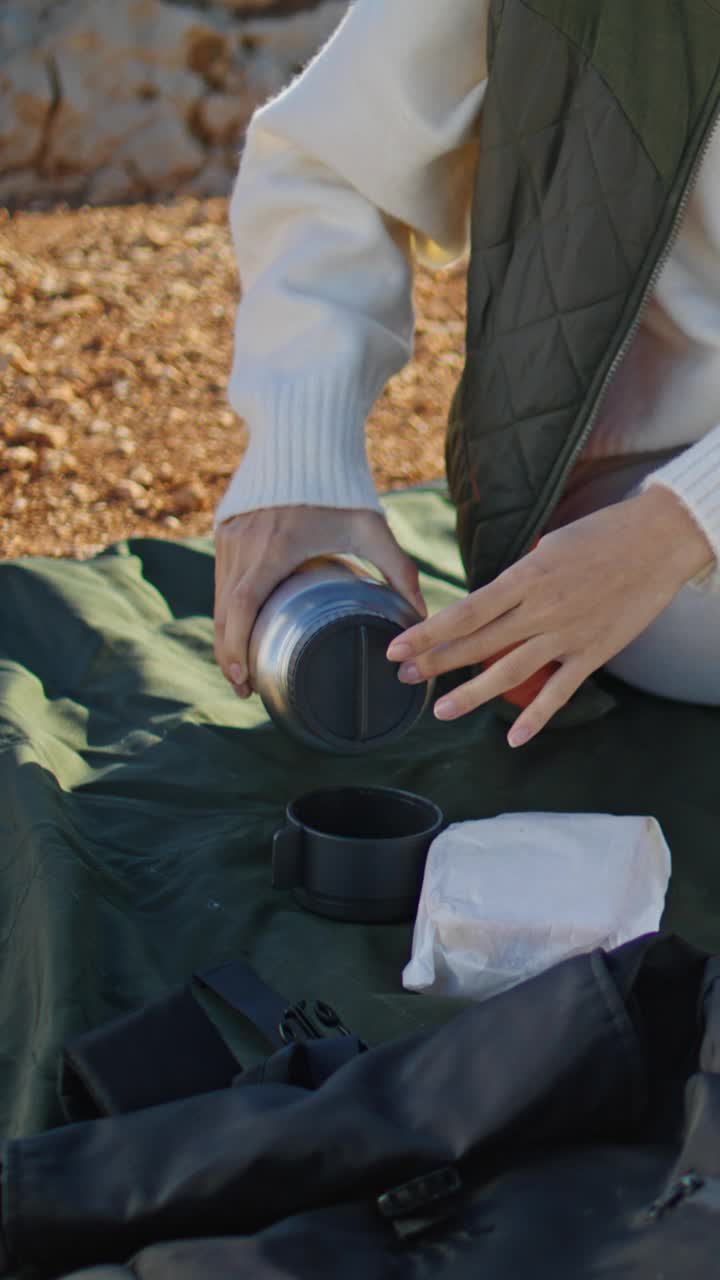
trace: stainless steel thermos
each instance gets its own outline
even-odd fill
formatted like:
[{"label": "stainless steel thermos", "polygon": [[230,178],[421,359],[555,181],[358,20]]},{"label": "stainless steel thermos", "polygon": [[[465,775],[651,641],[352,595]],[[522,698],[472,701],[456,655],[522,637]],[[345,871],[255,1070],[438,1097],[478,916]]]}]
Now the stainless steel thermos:
[{"label": "stainless steel thermos", "polygon": [[407,686],[397,680],[397,665],[387,661],[384,653],[393,638],[420,620],[420,615],[395,591],[344,560],[329,557],[309,562],[277,588],[259,612],[250,640],[249,662],[251,681],[274,722],[307,745],[330,752],[362,753],[388,744],[406,734],[422,713],[431,694],[430,683]]}]

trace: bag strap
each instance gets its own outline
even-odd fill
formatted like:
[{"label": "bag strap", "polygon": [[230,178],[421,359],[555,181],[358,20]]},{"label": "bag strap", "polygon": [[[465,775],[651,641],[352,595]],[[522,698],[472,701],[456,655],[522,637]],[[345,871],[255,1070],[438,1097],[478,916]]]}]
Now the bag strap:
[{"label": "bag strap", "polygon": [[246,962],[237,960],[215,968],[197,972],[192,976],[198,984],[220,998],[232,1009],[248,1019],[273,1047],[280,1048],[285,1043],[280,1028],[289,1003],[265,983]]},{"label": "bag strap", "polygon": [[63,1113],[70,1122],[129,1112],[194,1095],[229,1087],[242,1066],[193,994],[193,982],[209,991],[252,1024],[274,1050],[293,1042],[323,1038],[326,1033],[349,1034],[330,1006],[316,1000],[312,1017],[304,1002],[293,1005],[267,985],[245,961],[237,960],[195,973],[190,983],[164,998],[80,1036],[65,1047],[60,1062],[58,1087]]}]

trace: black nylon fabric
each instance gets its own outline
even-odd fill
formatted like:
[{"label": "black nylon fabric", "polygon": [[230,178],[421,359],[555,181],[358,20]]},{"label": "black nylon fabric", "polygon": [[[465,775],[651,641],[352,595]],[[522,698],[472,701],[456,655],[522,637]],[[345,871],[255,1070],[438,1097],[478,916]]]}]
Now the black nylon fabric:
[{"label": "black nylon fabric", "polygon": [[541,1171],[534,1161],[493,1181],[464,1209],[461,1219],[430,1239],[405,1249],[392,1245],[371,1207],[361,1203],[304,1214],[248,1238],[227,1238],[175,1243],[146,1249],[126,1268],[111,1268],[73,1273],[73,1280],[186,1280],[212,1276],[214,1280],[277,1280],[293,1277],[337,1280],[339,1273],[351,1280],[473,1280],[514,1280],[525,1275],[537,1280],[606,1280],[709,1280],[717,1274],[718,1214],[700,1203],[700,1195],[651,1226],[637,1224],[663,1177],[664,1153],[656,1145],[629,1151],[610,1146],[596,1149],[589,1159],[578,1153],[555,1154],[544,1161]]},{"label": "black nylon fabric", "polygon": [[[630,944],[606,960],[601,953],[574,958],[510,992],[465,1011],[444,1027],[369,1052],[338,1070],[313,1091],[275,1082],[227,1090],[129,1115],[80,1124],[7,1145],[3,1154],[3,1217],[7,1244],[16,1260],[58,1268],[61,1262],[113,1263],[154,1242],[170,1242],[140,1253],[127,1274],[148,1277],[244,1274],[330,1277],[347,1252],[349,1275],[468,1276],[478,1267],[497,1280],[510,1280],[535,1251],[539,1276],[650,1275],[659,1258],[656,1221],[642,1211],[663,1189],[683,1141],[681,1116],[663,1103],[668,1085],[682,1098],[678,1063],[698,1064],[706,957],[678,941],[649,939]],[[373,1199],[390,1187],[445,1165],[455,1165],[465,1181],[466,1194],[428,1235],[403,1243],[377,1212]],[[703,1101],[694,1080],[686,1149],[703,1177],[714,1177],[720,1112]],[[711,1228],[695,1240],[689,1260],[714,1257],[718,1238]],[[583,1236],[557,1233],[561,1213]],[[670,985],[671,1001],[664,1009],[658,997],[662,979]],[[704,1150],[697,1142],[699,1109],[704,1117]],[[695,1273],[665,1270],[668,1280]],[[218,1234],[235,1237],[221,1241],[197,1239]],[[634,1255],[633,1271],[622,1269]]]},{"label": "black nylon fabric", "polygon": [[[483,109],[472,223],[472,252],[468,276],[467,359],[451,410],[447,446],[448,477],[458,513],[458,536],[470,587],[482,586],[524,552],[549,514],[603,388],[604,381],[633,324],[654,269],[669,238],[695,160],[720,101],[719,57],[708,57],[708,48],[720,51],[720,26],[716,9],[700,2],[685,6],[658,0],[649,23],[647,7],[602,0],[570,6],[562,0],[505,0],[492,11],[492,65]],[[641,60],[628,75],[627,50],[641,43],[646,30],[648,69]],[[673,126],[655,146],[669,109],[673,105]],[[615,84],[609,82],[607,69],[616,64]]]},{"label": "black nylon fabric", "polygon": [[[3,1155],[4,1230],[11,1253],[20,1260],[48,1263],[88,1249],[88,1261],[113,1260],[149,1242],[186,1233],[251,1232],[298,1211],[391,1186],[455,1160],[552,1140],[591,1138],[634,1125],[646,1099],[642,1062],[632,1025],[599,957],[581,957],[498,1000],[470,1008],[435,1033],[400,1041],[365,1054],[333,1075],[321,1089],[309,1093],[295,1086],[271,1084],[216,1092],[132,1114],[74,1125],[7,1145]],[[563,1082],[562,1108],[551,1105],[559,1077]]]},{"label": "black nylon fabric", "polygon": [[238,1069],[237,1062],[187,986],[168,997],[103,1027],[94,1029],[65,1047],[61,1058],[58,1087],[65,1119],[74,1121],[137,1110],[157,1103],[230,1084]]}]

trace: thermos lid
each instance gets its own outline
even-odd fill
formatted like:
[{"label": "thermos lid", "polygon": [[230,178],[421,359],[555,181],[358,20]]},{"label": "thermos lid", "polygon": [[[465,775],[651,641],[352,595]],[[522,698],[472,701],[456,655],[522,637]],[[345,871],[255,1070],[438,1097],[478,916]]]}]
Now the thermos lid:
[{"label": "thermos lid", "polygon": [[391,640],[401,633],[403,628],[380,614],[340,608],[334,615],[324,617],[304,638],[292,656],[289,671],[289,696],[296,716],[316,738],[343,751],[362,751],[401,736],[421,714],[428,694],[428,685],[405,686],[397,679],[397,665],[389,662],[385,655]]}]

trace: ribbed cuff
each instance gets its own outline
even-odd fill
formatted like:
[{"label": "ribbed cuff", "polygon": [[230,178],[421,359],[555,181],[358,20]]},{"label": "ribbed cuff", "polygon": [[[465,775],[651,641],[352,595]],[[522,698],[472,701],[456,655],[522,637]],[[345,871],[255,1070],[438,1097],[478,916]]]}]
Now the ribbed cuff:
[{"label": "ribbed cuff", "polygon": [[660,484],[669,489],[680,499],[710,543],[715,557],[715,562],[701,571],[691,582],[695,586],[712,591],[720,591],[720,427],[717,427],[662,467],[648,476],[640,487],[644,489],[653,484]]},{"label": "ribbed cuff", "polygon": [[303,504],[332,507],[382,510],[367,461],[364,432],[366,418],[374,397],[368,388],[358,387],[357,382],[339,382],[336,375],[315,372],[298,376],[281,376],[234,397],[231,383],[230,403],[247,420],[250,436],[249,446],[215,514],[215,525],[233,516],[261,508]]}]

